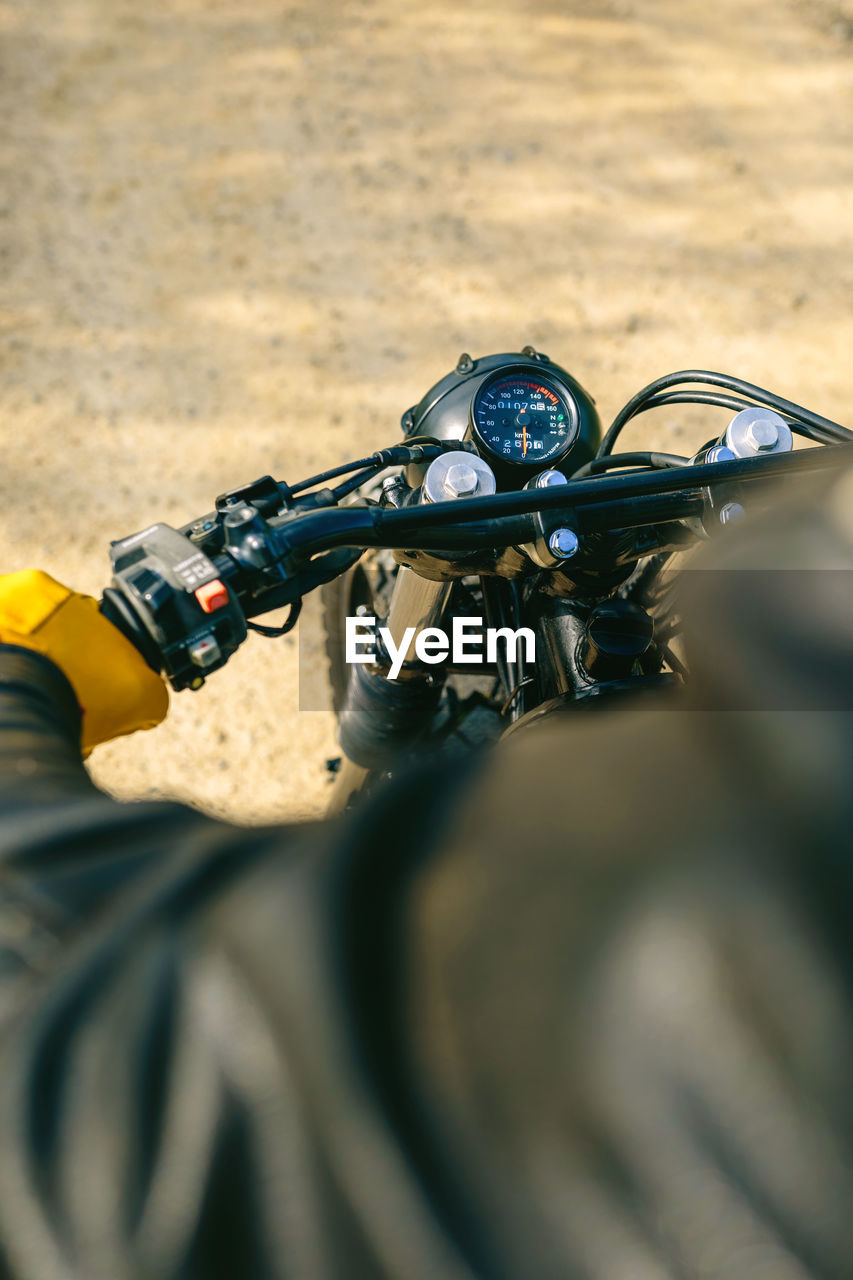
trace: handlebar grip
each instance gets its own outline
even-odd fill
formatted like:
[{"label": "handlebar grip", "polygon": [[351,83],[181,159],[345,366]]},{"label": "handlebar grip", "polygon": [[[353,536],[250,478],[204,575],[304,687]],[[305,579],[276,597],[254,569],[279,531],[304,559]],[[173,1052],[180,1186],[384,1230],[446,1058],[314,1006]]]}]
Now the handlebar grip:
[{"label": "handlebar grip", "polygon": [[99,611],[110,622],[132,643],[152,670],[160,675],[163,665],[158,647],[151,636],[134,613],[125,597],[111,586],[104,590],[99,606]]}]

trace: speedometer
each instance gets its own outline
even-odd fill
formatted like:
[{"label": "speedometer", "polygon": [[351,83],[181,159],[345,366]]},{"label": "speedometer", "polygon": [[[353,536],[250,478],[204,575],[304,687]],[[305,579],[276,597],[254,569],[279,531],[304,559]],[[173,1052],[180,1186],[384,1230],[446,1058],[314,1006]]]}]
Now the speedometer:
[{"label": "speedometer", "polygon": [[491,457],[513,464],[533,468],[551,464],[564,456],[575,442],[579,429],[577,404],[567,391],[552,379],[532,369],[520,367],[515,369],[502,369],[483,383],[474,397],[470,411],[471,429],[476,440]]}]

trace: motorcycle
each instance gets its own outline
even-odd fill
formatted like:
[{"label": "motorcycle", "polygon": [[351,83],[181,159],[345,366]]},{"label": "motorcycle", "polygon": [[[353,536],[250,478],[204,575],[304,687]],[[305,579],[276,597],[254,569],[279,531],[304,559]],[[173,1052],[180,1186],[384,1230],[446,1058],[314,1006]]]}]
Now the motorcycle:
[{"label": "motorcycle", "polygon": [[[100,607],[176,690],[197,689],[230,659],[252,630],[271,639],[293,630],[306,594],[320,590],[332,695],[342,751],[334,805],[340,810],[417,755],[465,752],[538,724],[557,712],[588,710],[679,686],[688,679],[671,570],[688,551],[751,508],[781,476],[849,464],[853,432],[776,394],[733,377],[701,370],[680,371],[653,381],[627,402],[604,435],[593,398],[568,371],[529,345],[520,352],[461,358],[402,418],[402,442],[295,483],[264,477],[218,496],[213,510],[176,530],[160,522],[111,544],[112,579]],[[650,451],[613,452],[621,430],[639,414],[679,403],[727,410],[731,416],[690,457]],[[285,605],[291,609],[284,625],[268,626],[254,619]],[[822,447],[794,450],[795,435]]]}]

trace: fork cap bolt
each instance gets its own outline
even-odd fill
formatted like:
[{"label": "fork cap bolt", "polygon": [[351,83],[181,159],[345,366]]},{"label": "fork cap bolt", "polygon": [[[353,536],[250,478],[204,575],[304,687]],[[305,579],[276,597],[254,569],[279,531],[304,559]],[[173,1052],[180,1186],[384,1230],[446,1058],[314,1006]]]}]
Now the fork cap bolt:
[{"label": "fork cap bolt", "polygon": [[774,449],[779,440],[779,433],[777,427],[772,422],[765,419],[759,419],[749,425],[746,434],[747,440],[757,452]]},{"label": "fork cap bolt", "polygon": [[445,487],[452,495],[461,496],[475,493],[478,483],[478,475],[473,467],[464,463],[457,463],[449,468],[445,476]]}]

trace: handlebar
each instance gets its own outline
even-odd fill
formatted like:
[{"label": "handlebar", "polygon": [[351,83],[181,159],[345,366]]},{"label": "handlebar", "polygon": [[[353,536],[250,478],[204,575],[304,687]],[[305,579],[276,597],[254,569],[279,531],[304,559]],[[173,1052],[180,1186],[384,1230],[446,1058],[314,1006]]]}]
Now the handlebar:
[{"label": "handlebar", "polygon": [[[290,603],[348,569],[366,548],[386,548],[443,555],[535,543],[559,524],[583,535],[640,530],[659,525],[671,530],[680,521],[703,516],[716,486],[751,485],[784,475],[836,467],[853,456],[853,445],[839,444],[813,449],[669,468],[663,471],[599,475],[549,488],[536,488],[397,508],[374,505],[332,506],[340,497],[329,489],[297,496],[305,485],[291,487],[267,477],[217,500],[215,513],[178,531],[159,524],[112,545],[113,586],[104,593],[103,611],[130,637],[153,667],[165,670],[175,689],[200,686],[208,673],[223,665],[245,638],[250,618]],[[403,461],[409,446],[381,452],[384,463]],[[651,539],[637,537],[634,557],[648,553]],[[618,549],[621,564],[632,558],[623,535]],[[596,571],[609,552],[598,547]]]},{"label": "handlebar", "polygon": [[[288,555],[297,560],[337,547],[398,547],[405,545],[420,549],[473,549],[503,541],[504,545],[527,540],[533,531],[530,518],[535,512],[558,511],[570,525],[574,515],[583,518],[588,529],[602,530],[631,527],[657,522],[662,518],[656,500],[664,496],[700,491],[722,483],[766,481],[782,475],[832,468],[840,465],[845,457],[853,460],[853,445],[841,444],[813,449],[669,469],[653,473],[606,475],[572,482],[553,488],[517,491],[401,509],[351,508],[313,512],[292,522],[284,535]],[[685,499],[683,512],[673,503],[666,518],[677,519],[696,515],[696,500]],[[634,501],[627,521],[624,503]]]}]

